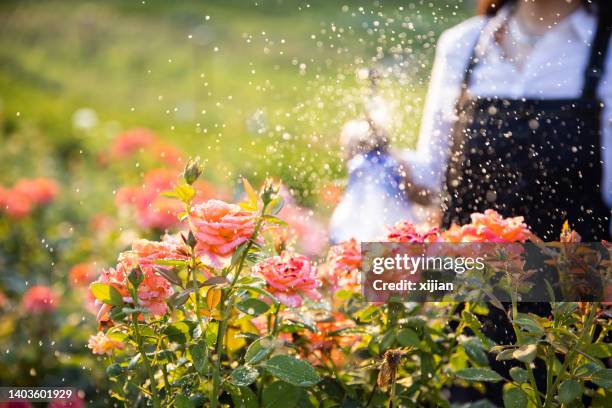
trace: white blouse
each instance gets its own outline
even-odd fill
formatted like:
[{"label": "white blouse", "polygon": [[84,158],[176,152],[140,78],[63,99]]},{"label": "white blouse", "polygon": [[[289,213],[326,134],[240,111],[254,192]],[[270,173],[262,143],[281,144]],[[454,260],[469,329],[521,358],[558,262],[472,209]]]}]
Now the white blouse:
[{"label": "white blouse", "polygon": [[[476,51],[479,61],[473,71],[468,90],[473,96],[492,97],[545,99],[568,98],[578,98],[582,92],[584,71],[590,55],[590,45],[596,30],[597,18],[583,8],[579,8],[542,36],[520,70],[503,58],[502,52],[493,35],[502,25],[511,11],[509,7],[504,7],[492,18],[474,17],[444,32],[439,39],[416,151],[406,151],[401,153],[409,166],[414,182],[435,192],[441,191],[451,144],[451,131],[456,118],[454,110],[460,91],[466,65],[471,55],[473,46],[480,36]],[[597,93],[604,105],[601,118],[603,175],[601,186],[602,195],[606,203],[612,207],[612,45],[610,45],[605,63],[605,73],[599,84]]]}]

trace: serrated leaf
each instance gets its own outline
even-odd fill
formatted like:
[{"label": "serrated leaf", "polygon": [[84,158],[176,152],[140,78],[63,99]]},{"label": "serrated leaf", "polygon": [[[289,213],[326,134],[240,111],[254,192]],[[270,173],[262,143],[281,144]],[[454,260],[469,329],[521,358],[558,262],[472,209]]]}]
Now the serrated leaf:
[{"label": "serrated leaf", "polygon": [[111,285],[99,282],[95,282],[90,285],[91,292],[96,299],[103,303],[115,306],[120,306],[124,304],[123,299],[121,295],[118,290]]},{"label": "serrated leaf", "polygon": [[246,387],[255,382],[259,375],[259,373],[257,369],[251,366],[240,366],[233,371],[231,375],[231,381],[236,385],[242,387]]},{"label": "serrated leaf", "polygon": [[274,338],[271,336],[266,336],[258,339],[249,345],[245,354],[245,362],[248,364],[256,364],[262,361],[270,355],[274,349],[275,345]]},{"label": "serrated leaf", "polygon": [[308,387],[318,383],[321,379],[313,367],[307,361],[301,360],[289,355],[276,355],[263,364],[264,367],[270,374],[283,381],[296,386],[304,387]]},{"label": "serrated leaf", "polygon": [[497,382],[503,379],[498,373],[490,369],[486,368],[466,368],[456,372],[456,376],[463,379],[470,381],[493,382]]},{"label": "serrated leaf", "polygon": [[595,372],[592,376],[592,382],[608,390],[612,390],[612,369],[602,369]]},{"label": "serrated leaf", "polygon": [[238,387],[228,381],[224,382],[224,386],[228,391],[232,398],[233,403],[236,408],[258,408],[259,404],[257,398],[257,397],[249,387]]}]

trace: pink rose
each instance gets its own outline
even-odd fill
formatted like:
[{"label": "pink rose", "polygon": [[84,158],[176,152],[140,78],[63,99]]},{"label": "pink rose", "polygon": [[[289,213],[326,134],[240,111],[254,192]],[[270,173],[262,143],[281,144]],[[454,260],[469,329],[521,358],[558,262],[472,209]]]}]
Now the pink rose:
[{"label": "pink rose", "polygon": [[250,239],[254,232],[255,224],[255,214],[251,211],[247,211],[236,205],[217,200],[210,200],[193,206],[189,215],[189,224],[198,242],[196,248],[198,255],[208,257],[214,266],[221,266],[220,258],[228,258],[238,246]]},{"label": "pink rose", "polygon": [[361,266],[362,257],[359,243],[355,239],[342,242],[330,248],[327,258],[326,278],[334,289],[344,288],[353,289],[360,284],[360,275],[359,270]]},{"label": "pink rose", "polygon": [[442,238],[447,242],[524,242],[529,239],[532,235],[527,225],[523,223],[523,217],[518,217],[504,218],[500,214],[493,210],[489,209],[482,213],[475,213],[471,215],[471,223],[460,227],[454,225],[447,231],[443,233]]},{"label": "pink rose", "polygon": [[302,294],[313,300],[320,300],[321,296],[317,290],[321,285],[316,267],[312,265],[308,258],[302,255],[292,254],[288,252],[284,252],[279,256],[275,256],[264,260],[257,264],[253,269],[255,273],[261,275],[267,282],[270,292],[274,294],[284,304],[291,307],[299,307],[302,303]]},{"label": "pink rose", "polygon": [[[152,268],[145,266],[141,268],[143,275],[143,281],[138,287],[137,297],[135,303],[149,310],[150,313],[156,316],[160,316],[167,312],[167,307],[166,300],[174,293],[171,284],[163,277],[157,273]],[[128,287],[128,276],[132,269],[138,265],[138,256],[132,252],[125,252],[119,255],[119,261],[116,268],[110,268],[103,271],[96,282],[112,285],[121,295],[125,302],[134,302],[130,294]],[[110,306],[106,304],[101,304],[97,317],[98,321],[105,321],[110,320],[109,314]]]},{"label": "pink rose", "polygon": [[401,221],[389,228],[386,239],[390,242],[422,243],[427,242],[436,242],[439,236],[439,232],[438,228],[431,228],[424,226],[418,226],[408,222],[409,221]]},{"label": "pink rose", "polygon": [[54,200],[58,193],[59,188],[56,182],[50,178],[38,177],[40,178],[28,179],[19,179],[12,189],[12,194],[22,194],[28,196],[35,204],[39,205],[46,204]]},{"label": "pink rose", "polygon": [[30,314],[40,314],[53,311],[57,308],[58,302],[58,297],[51,288],[41,285],[36,285],[27,290],[23,296],[22,301],[23,306]]},{"label": "pink rose", "polygon": [[126,158],[146,147],[150,146],[158,140],[158,136],[148,129],[140,128],[135,128],[127,131],[117,136],[113,141],[111,147],[111,154],[117,158]]}]

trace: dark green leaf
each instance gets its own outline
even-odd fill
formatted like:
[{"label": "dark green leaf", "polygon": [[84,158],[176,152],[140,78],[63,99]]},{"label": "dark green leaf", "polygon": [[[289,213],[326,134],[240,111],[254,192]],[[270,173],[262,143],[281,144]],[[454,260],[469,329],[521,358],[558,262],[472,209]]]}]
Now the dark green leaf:
[{"label": "dark green leaf", "polygon": [[176,394],[174,407],[179,408],[193,408],[193,405],[191,401],[186,395],[182,394]]},{"label": "dark green leaf", "polygon": [[456,372],[457,377],[470,381],[496,382],[501,381],[503,378],[496,372],[490,369],[486,368],[466,368]]},{"label": "dark green leaf", "polygon": [[410,346],[415,348],[419,346],[420,340],[418,334],[413,330],[408,328],[404,328],[397,333],[397,340],[401,346],[406,347]]},{"label": "dark green leaf", "polygon": [[208,349],[206,343],[202,342],[197,343],[189,346],[189,351],[191,355],[193,365],[195,369],[198,373],[202,375],[207,372],[208,360]]},{"label": "dark green leaf", "polygon": [[595,372],[592,376],[592,380],[594,383],[607,390],[612,390],[612,369],[602,369]]},{"label": "dark green leaf", "polygon": [[313,367],[307,361],[301,360],[289,355],[276,355],[264,363],[263,365],[268,372],[279,379],[283,381],[296,386],[307,387],[318,383],[321,379]]},{"label": "dark green leaf", "polygon": [[528,397],[526,393],[520,388],[514,386],[504,387],[503,396],[504,408],[526,408],[528,405]]},{"label": "dark green leaf", "polygon": [[245,355],[245,362],[248,364],[256,364],[260,362],[269,356],[275,348],[275,344],[274,340],[272,336],[266,336],[258,339],[249,345]]},{"label": "dark green leaf", "polygon": [[262,399],[263,405],[262,403],[263,408],[281,408],[294,407],[301,395],[301,390],[293,385],[280,381],[276,381],[266,387],[263,391]]},{"label": "dark green leaf", "polygon": [[267,303],[259,299],[255,298],[247,298],[236,305],[237,308],[244,313],[253,316],[258,316],[268,311],[270,307]]},{"label": "dark green leaf", "polygon": [[236,385],[242,387],[246,387],[255,382],[259,374],[258,370],[256,368],[249,366],[240,366],[233,371],[231,375],[231,381]]},{"label": "dark green leaf", "polygon": [[559,387],[559,391],[558,396],[560,402],[564,404],[569,404],[573,401],[577,399],[582,393],[582,386],[578,382],[573,379],[570,379],[563,381]]},{"label": "dark green leaf", "polygon": [[518,384],[526,383],[529,381],[528,372],[524,368],[518,367],[514,367],[510,369],[509,373],[512,379],[514,379]]}]

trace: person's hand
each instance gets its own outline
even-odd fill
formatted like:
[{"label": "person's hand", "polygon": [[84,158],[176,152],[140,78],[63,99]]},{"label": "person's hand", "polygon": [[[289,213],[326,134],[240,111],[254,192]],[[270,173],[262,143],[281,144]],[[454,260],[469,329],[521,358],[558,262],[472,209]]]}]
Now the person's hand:
[{"label": "person's hand", "polygon": [[340,137],[340,145],[346,159],[348,160],[357,154],[367,153],[375,149],[387,148],[388,144],[388,140],[383,130],[377,129],[370,121],[363,119],[358,120],[352,120],[348,122],[343,126]]},{"label": "person's hand", "polygon": [[391,153],[395,159],[400,165],[400,173],[402,177],[407,198],[412,202],[424,206],[432,204],[434,197],[433,193],[431,191],[415,182],[410,171],[410,166],[397,152]]}]

